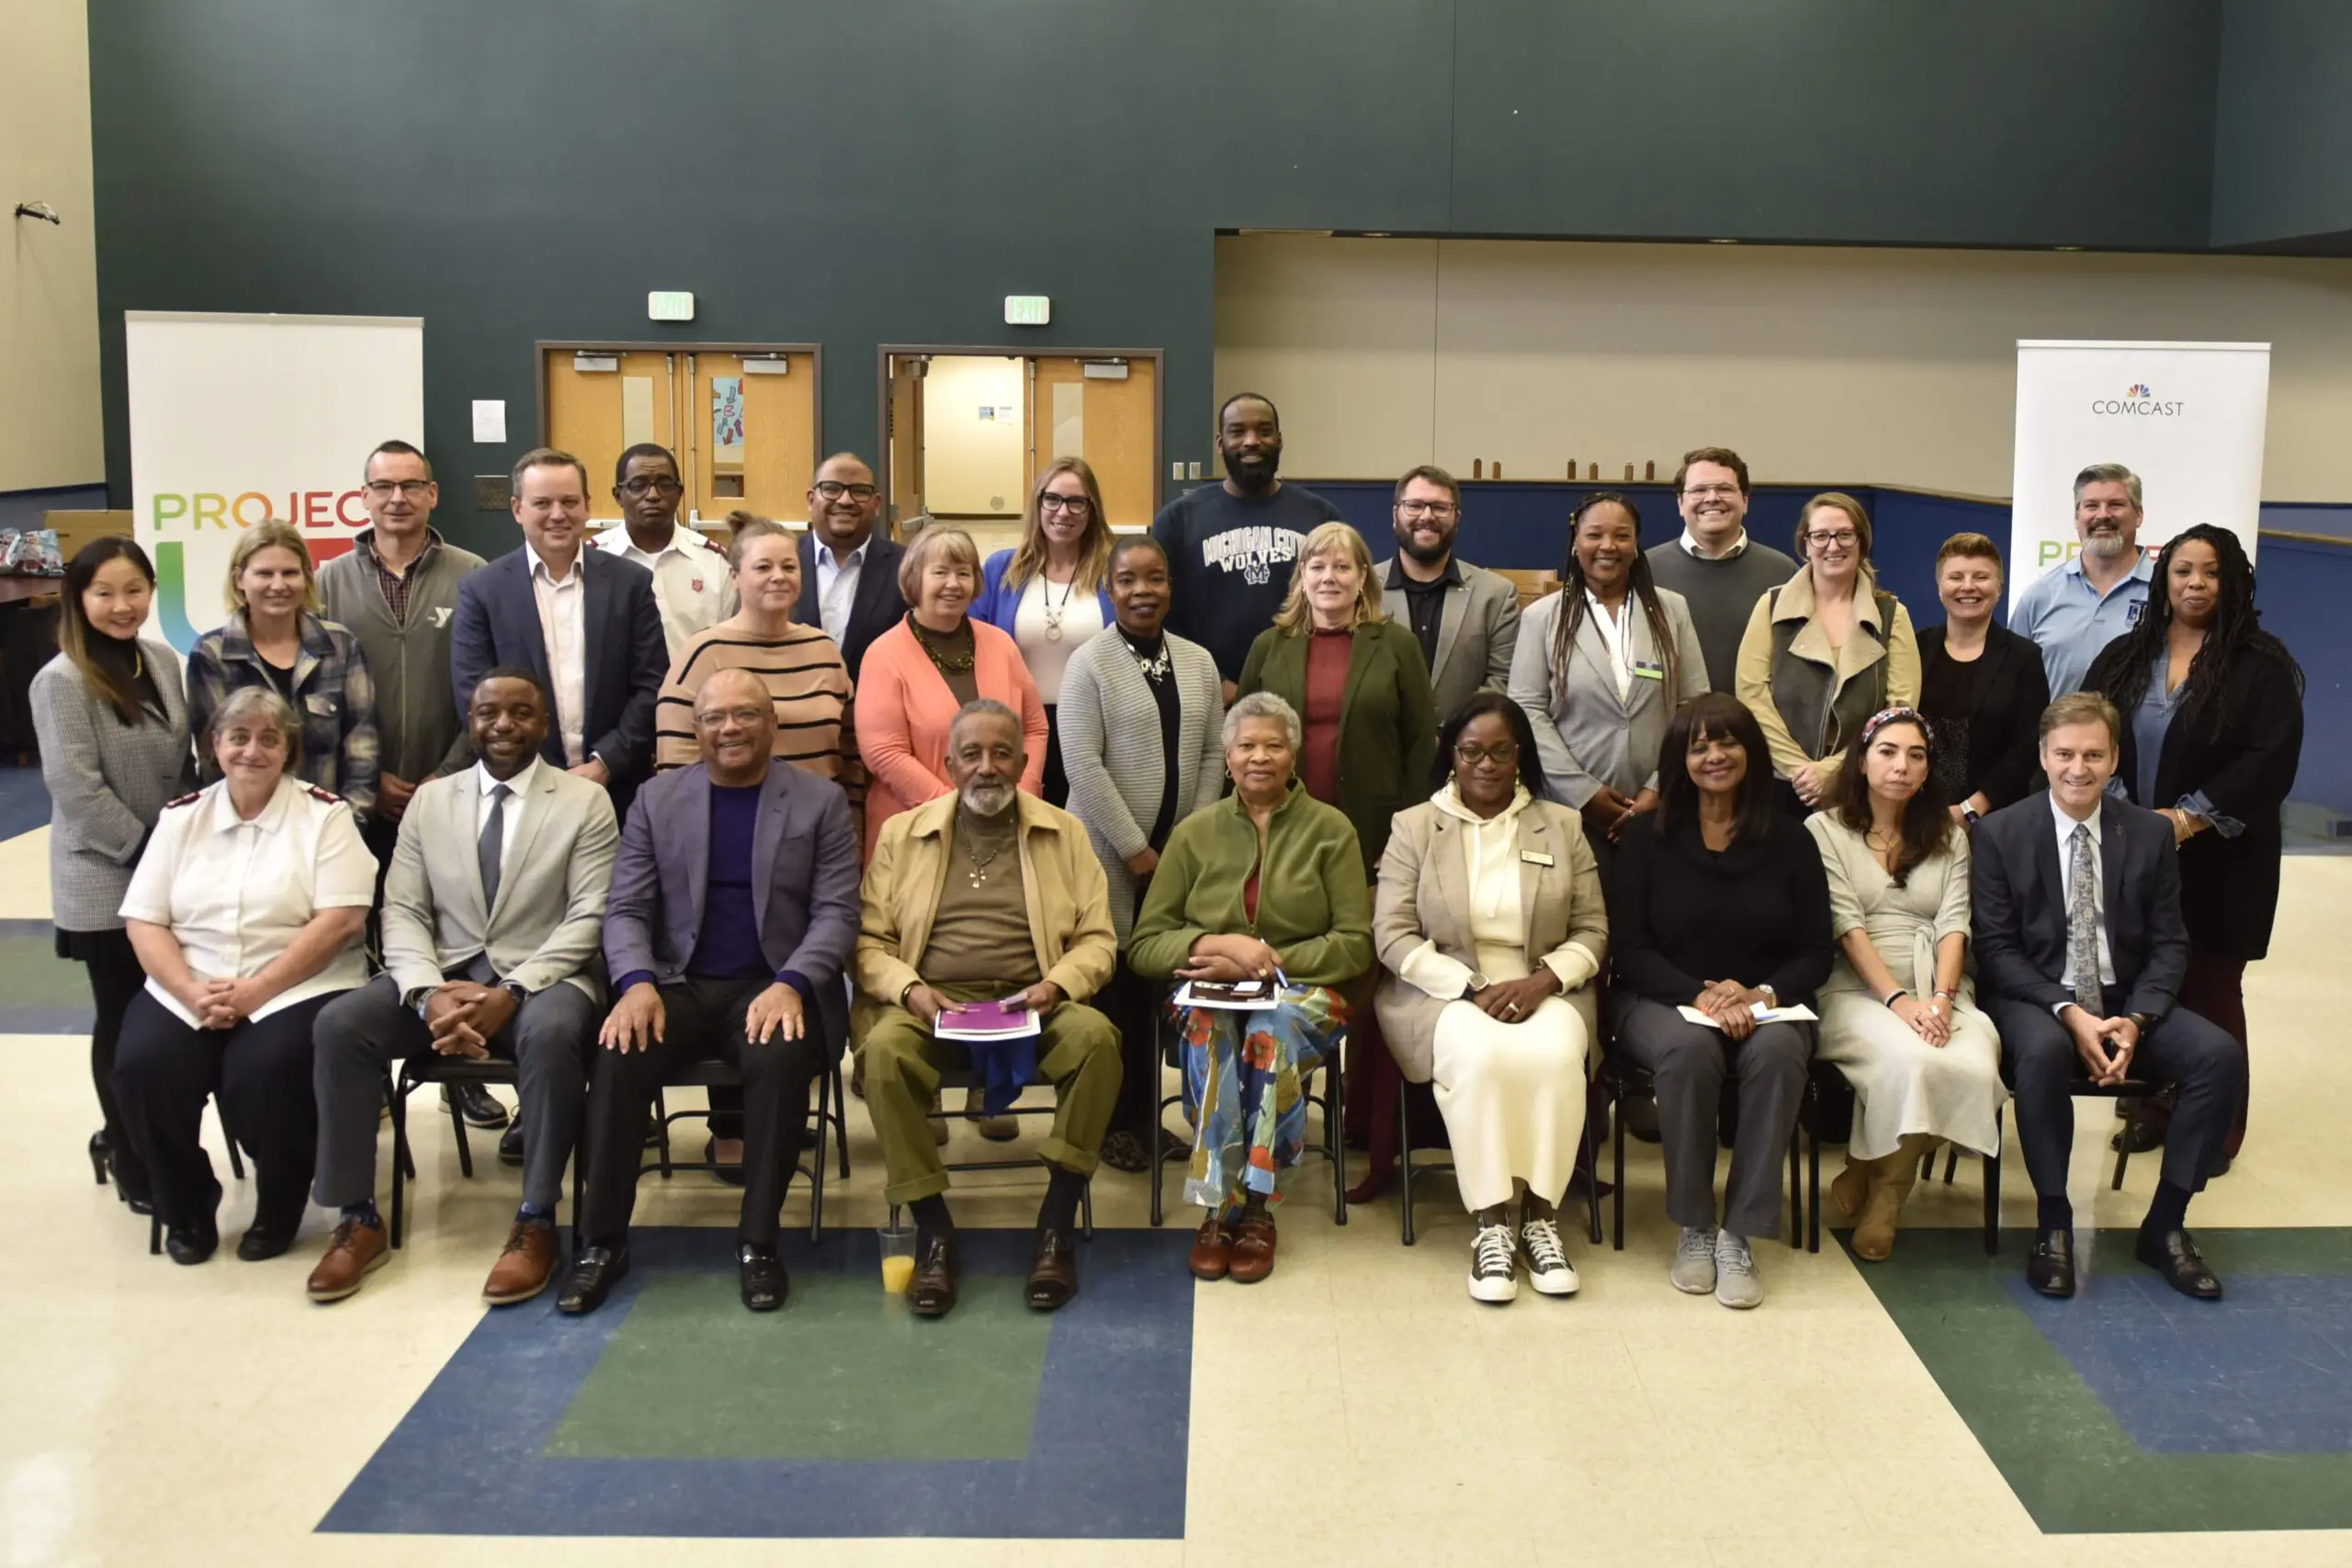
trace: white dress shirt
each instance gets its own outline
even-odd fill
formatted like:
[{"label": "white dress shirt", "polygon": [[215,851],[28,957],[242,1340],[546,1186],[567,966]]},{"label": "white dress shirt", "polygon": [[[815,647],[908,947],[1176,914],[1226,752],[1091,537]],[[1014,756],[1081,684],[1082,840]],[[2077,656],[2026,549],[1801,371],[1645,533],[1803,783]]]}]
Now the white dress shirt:
[{"label": "white dress shirt", "polygon": [[1680,537],[1679,543],[1689,555],[1701,559],[1730,559],[1741,554],[1748,545],[1748,537],[1744,528],[1731,544],[1720,552],[1711,555],[1687,526]]},{"label": "white dress shirt", "polygon": [[827,636],[839,647],[842,640],[845,626],[858,590],[863,567],[873,536],[870,530],[865,539],[844,558],[837,558],[831,546],[818,541],[813,549],[820,624]]},{"label": "white dress shirt", "polygon": [[[2068,815],[2052,795],[2051,800],[2058,843],[2060,882],[2059,894],[2063,907],[2070,897],[2072,871],[2072,836],[2076,826],[2086,827],[2089,832],[2099,975],[2102,987],[2112,987],[2116,982],[2104,898],[2103,852],[2100,812],[2096,810],[2083,822]],[[2061,984],[2072,989],[2075,980],[2070,966],[2061,975]]]},{"label": "white dress shirt", "polygon": [[544,558],[532,549],[531,581],[552,683],[557,722],[567,766],[578,767],[587,760],[585,750],[584,557],[575,557],[569,574],[559,581],[552,573]]},{"label": "white dress shirt", "polygon": [[535,756],[509,780],[500,782],[490,773],[486,763],[479,761],[472,772],[478,790],[475,817],[475,836],[477,843],[488,826],[493,792],[502,783],[510,793],[499,805],[503,816],[500,863],[502,880],[512,863],[521,824],[541,761]]},{"label": "white dress shirt", "polygon": [[1629,700],[1633,672],[1632,652],[1629,640],[1630,618],[1634,611],[1635,595],[1629,591],[1614,615],[1588,588],[1587,594],[1589,614],[1610,656],[1617,694],[1622,704]]},{"label": "white dress shirt", "polygon": [[[121,917],[168,929],[179,943],[190,973],[200,979],[253,977],[288,949],[300,931],[322,909],[372,906],[377,869],[347,803],[291,778],[282,778],[269,804],[251,821],[239,819],[225,779],[162,812],[121,907]],[[313,997],[364,986],[368,977],[363,939],[356,935],[314,976],[278,993],[252,1015],[255,1021]],[[190,1028],[201,1024],[179,1000],[151,977],[146,989]]]},{"label": "white dress shirt", "polygon": [[673,524],[672,537],[659,551],[649,553],[637,546],[625,525],[616,525],[593,535],[591,543],[605,552],[645,567],[654,576],[657,603],[668,651],[673,661],[687,640],[734,613],[737,606],[725,552],[697,530],[684,524]]}]

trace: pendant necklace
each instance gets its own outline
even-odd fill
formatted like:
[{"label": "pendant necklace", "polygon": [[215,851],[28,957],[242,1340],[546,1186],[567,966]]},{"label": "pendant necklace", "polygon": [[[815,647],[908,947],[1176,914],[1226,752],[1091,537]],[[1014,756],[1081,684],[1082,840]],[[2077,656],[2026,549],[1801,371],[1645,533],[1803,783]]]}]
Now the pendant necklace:
[{"label": "pendant necklace", "polygon": [[1045,634],[1047,641],[1059,641],[1064,637],[1061,623],[1069,609],[1076,584],[1075,574],[1065,589],[1061,606],[1057,610],[1051,600],[1052,579],[1040,572],[1041,588],[1040,598],[1046,625]]},{"label": "pendant necklace", "polygon": [[1002,852],[1005,844],[1001,841],[991,848],[985,856],[980,855],[967,834],[965,844],[966,852],[973,866],[968,877],[971,888],[979,889],[987,881],[986,869]]},{"label": "pendant necklace", "polygon": [[1166,639],[1163,634],[1157,649],[1147,655],[1123,629],[1122,636],[1126,638],[1130,653],[1136,660],[1142,674],[1148,680],[1155,682],[1164,679],[1169,673],[1170,663]]}]

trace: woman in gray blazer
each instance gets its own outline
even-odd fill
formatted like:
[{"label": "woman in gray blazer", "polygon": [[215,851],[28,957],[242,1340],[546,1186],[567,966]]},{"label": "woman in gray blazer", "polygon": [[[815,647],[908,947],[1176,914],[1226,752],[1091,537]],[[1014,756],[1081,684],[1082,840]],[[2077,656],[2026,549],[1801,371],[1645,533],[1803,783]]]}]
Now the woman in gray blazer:
[{"label": "woman in gray blazer", "polygon": [[179,657],[170,649],[139,637],[153,597],[156,575],[145,552],[128,536],[109,536],[85,546],[67,568],[61,594],[60,654],[34,674],[29,699],[51,808],[51,876],[57,953],[88,967],[95,1006],[90,1062],[105,1124],[88,1144],[94,1172],[101,1185],[112,1175],[119,1196],[141,1214],[152,1212],[147,1172],[124,1135],[110,1080],[123,1013],[146,979],[118,913],[141,850],[165,803],[193,785],[187,709]]},{"label": "woman in gray blazer", "polygon": [[1604,491],[1588,496],[1572,515],[1572,538],[1559,592],[1541,601],[1524,615],[1507,691],[1531,717],[1542,764],[1544,797],[1582,812],[1587,838],[1602,859],[1634,817],[1656,809],[1657,750],[1669,719],[1683,702],[1710,690],[1709,673],[1684,597],[1656,586],[1639,543],[1639,514],[1630,498]]},{"label": "woman in gray blazer", "polygon": [[[1086,825],[1107,879],[1112,919],[1123,951],[1159,855],[1177,820],[1218,799],[1224,780],[1221,737],[1225,711],[1218,671],[1206,648],[1164,631],[1171,581],[1165,549],[1150,536],[1125,536],[1114,547],[1108,570],[1114,624],[1072,653],[1063,673],[1057,715],[1070,811]],[[1122,966],[1102,1002],[1122,1030],[1126,1059],[1122,1093],[1101,1156],[1116,1169],[1142,1171],[1159,1080],[1150,1016],[1153,989]]]}]

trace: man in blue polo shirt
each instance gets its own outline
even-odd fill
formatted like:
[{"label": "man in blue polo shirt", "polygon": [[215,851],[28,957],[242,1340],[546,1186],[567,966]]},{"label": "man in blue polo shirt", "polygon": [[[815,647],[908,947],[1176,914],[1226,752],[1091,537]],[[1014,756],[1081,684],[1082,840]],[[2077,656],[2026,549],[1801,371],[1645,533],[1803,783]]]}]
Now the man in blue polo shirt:
[{"label": "man in blue polo shirt", "polygon": [[2075,529],[2080,542],[2079,553],[2062,567],[2049,571],[2021,592],[2010,617],[2009,629],[2032,640],[2041,651],[2052,700],[2079,689],[2094,660],[2108,644],[2137,623],[2145,609],[2154,568],[2136,542],[2142,520],[2142,480],[2120,464],[2095,464],[2081,470],[2074,483]]}]

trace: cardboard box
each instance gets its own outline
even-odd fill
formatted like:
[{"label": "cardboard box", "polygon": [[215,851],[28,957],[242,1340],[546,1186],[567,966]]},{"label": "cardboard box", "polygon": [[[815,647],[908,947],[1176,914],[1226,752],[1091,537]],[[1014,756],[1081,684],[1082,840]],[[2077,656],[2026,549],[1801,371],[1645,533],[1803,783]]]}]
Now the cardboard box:
[{"label": "cardboard box", "polygon": [[62,559],[69,563],[80,549],[97,538],[111,535],[133,536],[133,513],[130,511],[60,511],[44,513],[44,525],[57,534]]}]

